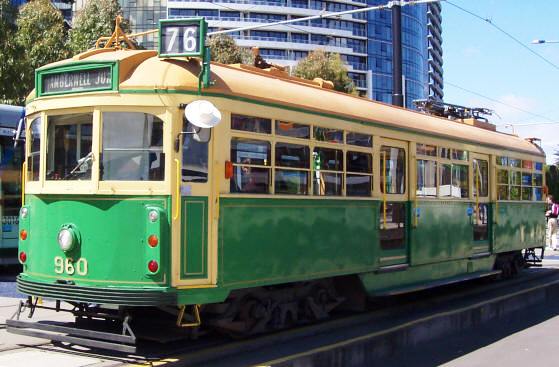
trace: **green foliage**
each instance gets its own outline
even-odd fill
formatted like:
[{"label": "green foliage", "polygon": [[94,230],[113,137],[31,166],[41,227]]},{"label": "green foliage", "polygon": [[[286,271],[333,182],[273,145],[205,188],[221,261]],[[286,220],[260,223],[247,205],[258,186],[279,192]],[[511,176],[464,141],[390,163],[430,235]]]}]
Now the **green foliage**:
[{"label": "green foliage", "polygon": [[20,13],[16,22],[17,26],[16,41],[18,45],[24,52],[20,58],[21,74],[21,78],[20,82],[25,90],[24,94],[19,97],[23,99],[33,88],[34,84],[34,73],[35,69],[47,64],[61,60],[69,56],[66,46],[66,33],[62,14],[51,4],[49,0],[33,0],[26,4],[20,9]]},{"label": "green foliage", "polygon": [[[94,46],[96,40],[100,37],[105,36],[109,36],[114,32],[115,20],[118,15],[122,15],[122,11],[120,6],[118,0],[89,0],[81,11],[77,15],[74,21],[73,28],[69,34],[69,48],[75,54],[85,51]],[[129,22],[123,21],[120,25],[122,30],[126,33],[129,31]]]},{"label": "green foliage", "polygon": [[346,68],[341,59],[339,54],[331,53],[327,53],[322,50],[316,50],[308,54],[306,58],[300,60],[296,66],[294,72],[295,76],[311,80],[315,78],[321,78],[333,82],[335,90],[348,93],[354,93],[355,88]]},{"label": "green foliage", "polygon": [[549,194],[553,195],[554,198],[559,198],[559,168],[555,165],[550,165],[545,167],[546,183],[547,186],[549,191]]},{"label": "green foliage", "polygon": [[225,34],[219,34],[211,37],[209,44],[211,52],[211,60],[214,61],[225,64],[253,64],[253,58],[252,54],[248,49],[239,47],[233,38]]},{"label": "green foliage", "polygon": [[14,21],[16,17],[17,11],[10,3],[10,0],[0,0],[0,93],[0,103],[17,104],[23,104],[22,94],[24,94],[21,81],[21,73],[20,60],[23,54],[21,47],[15,42],[16,28]]}]

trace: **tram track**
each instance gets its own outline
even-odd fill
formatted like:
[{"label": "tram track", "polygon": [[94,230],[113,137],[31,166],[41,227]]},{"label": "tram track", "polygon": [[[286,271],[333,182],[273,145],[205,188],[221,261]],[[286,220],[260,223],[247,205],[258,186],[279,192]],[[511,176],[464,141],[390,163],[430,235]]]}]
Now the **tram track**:
[{"label": "tram track", "polygon": [[227,359],[228,366],[253,364],[259,362],[253,356],[258,355],[267,356],[263,359],[280,359],[299,352],[293,345],[303,345],[310,351],[325,345],[348,342],[383,334],[432,317],[481,304],[518,293],[559,282],[559,268],[550,268],[526,269],[518,277],[503,281],[480,280],[437,288],[400,296],[378,299],[373,302],[371,310],[359,313],[340,312],[329,320],[241,340],[235,340],[217,335],[209,335],[196,340],[190,340],[165,344],[146,342],[139,345],[140,353],[136,355],[126,355],[59,344],[42,345],[40,349],[99,358],[112,361],[117,365],[141,365],[198,366],[223,365],[223,360]]}]

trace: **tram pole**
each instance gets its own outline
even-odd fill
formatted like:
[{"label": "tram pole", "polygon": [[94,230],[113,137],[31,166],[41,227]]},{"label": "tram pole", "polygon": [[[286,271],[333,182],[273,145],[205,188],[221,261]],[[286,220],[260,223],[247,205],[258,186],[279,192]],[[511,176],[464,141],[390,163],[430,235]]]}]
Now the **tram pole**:
[{"label": "tram pole", "polygon": [[396,106],[404,107],[402,73],[402,40],[401,36],[402,32],[401,19],[401,5],[400,1],[394,1],[391,11],[392,11],[392,38],[393,60],[393,73],[392,77],[393,83],[392,82],[393,89],[392,100],[392,104]]}]

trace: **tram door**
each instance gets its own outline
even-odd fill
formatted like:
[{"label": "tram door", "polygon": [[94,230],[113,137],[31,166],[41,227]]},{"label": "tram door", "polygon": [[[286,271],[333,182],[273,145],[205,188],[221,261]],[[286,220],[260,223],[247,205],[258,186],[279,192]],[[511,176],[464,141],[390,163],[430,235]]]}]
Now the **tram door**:
[{"label": "tram door", "polygon": [[407,165],[408,149],[408,143],[406,142],[381,138],[380,143],[380,150],[379,154],[380,162],[380,184],[381,204],[379,208],[379,243],[380,249],[379,264],[380,268],[395,269],[408,266],[408,227],[409,223],[408,212],[408,169]]},{"label": "tram door", "polygon": [[208,167],[211,160],[211,129],[201,129],[190,124],[187,120],[183,118],[180,152],[181,160],[175,162],[180,169],[180,246],[179,263],[174,265],[178,268],[178,284],[208,284],[210,275],[209,247],[209,215],[211,179]]},{"label": "tram door", "polygon": [[472,182],[471,182],[473,202],[469,211],[470,221],[472,228],[472,255],[488,254],[491,250],[490,246],[491,235],[490,237],[491,209],[489,195],[489,155],[472,154],[471,165],[472,173]]}]

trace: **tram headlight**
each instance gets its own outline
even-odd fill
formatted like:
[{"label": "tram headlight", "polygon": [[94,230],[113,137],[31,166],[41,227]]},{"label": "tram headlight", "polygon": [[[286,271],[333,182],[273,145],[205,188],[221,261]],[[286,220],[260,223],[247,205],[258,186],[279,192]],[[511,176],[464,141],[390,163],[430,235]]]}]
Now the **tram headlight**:
[{"label": "tram headlight", "polygon": [[155,210],[151,210],[148,215],[151,222],[156,222],[159,218],[159,213]]},{"label": "tram headlight", "polygon": [[22,207],[20,211],[20,215],[22,219],[23,219],[27,218],[28,214],[28,208],[26,207]]},{"label": "tram headlight", "polygon": [[65,252],[67,252],[71,250],[75,247],[77,241],[76,236],[73,230],[69,227],[64,227],[59,231],[58,236],[58,242],[60,249],[64,251]]}]

